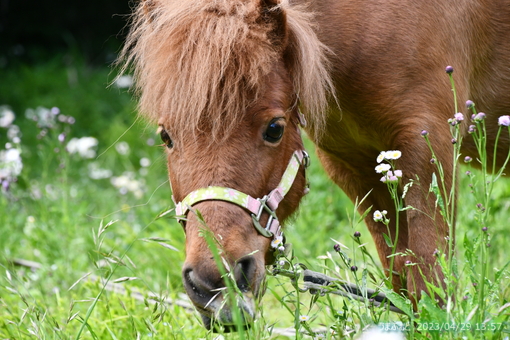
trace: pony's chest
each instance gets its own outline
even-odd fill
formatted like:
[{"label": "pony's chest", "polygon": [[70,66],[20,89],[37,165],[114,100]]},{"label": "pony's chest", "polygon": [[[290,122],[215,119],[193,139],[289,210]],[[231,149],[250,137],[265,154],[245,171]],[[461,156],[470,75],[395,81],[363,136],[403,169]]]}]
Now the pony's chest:
[{"label": "pony's chest", "polygon": [[311,137],[315,139],[318,147],[345,163],[354,166],[361,166],[374,160],[382,149],[386,151],[390,136],[385,133],[385,129],[381,126],[362,117],[344,111],[333,113],[328,119],[324,131],[320,134]]}]

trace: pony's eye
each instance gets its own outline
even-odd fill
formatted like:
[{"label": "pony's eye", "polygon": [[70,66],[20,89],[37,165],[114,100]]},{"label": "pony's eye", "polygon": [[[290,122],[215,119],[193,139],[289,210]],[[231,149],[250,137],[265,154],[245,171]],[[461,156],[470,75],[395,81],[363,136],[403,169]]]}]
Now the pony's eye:
[{"label": "pony's eye", "polygon": [[162,127],[160,134],[161,138],[163,142],[167,147],[167,148],[171,149],[173,146],[173,142],[166,130],[163,128]]},{"label": "pony's eye", "polygon": [[271,143],[276,143],[282,138],[284,130],[284,125],[281,118],[275,118],[270,122],[263,135],[264,140]]}]

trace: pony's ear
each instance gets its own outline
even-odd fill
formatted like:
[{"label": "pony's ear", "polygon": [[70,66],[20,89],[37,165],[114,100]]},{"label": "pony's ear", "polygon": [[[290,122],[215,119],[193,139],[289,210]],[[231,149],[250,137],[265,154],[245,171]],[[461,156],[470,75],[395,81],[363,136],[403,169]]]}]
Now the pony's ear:
[{"label": "pony's ear", "polygon": [[280,0],[260,0],[261,9],[264,20],[271,24],[273,28],[270,34],[270,38],[275,46],[286,46],[287,42],[287,28],[286,15],[284,10],[280,5]]}]

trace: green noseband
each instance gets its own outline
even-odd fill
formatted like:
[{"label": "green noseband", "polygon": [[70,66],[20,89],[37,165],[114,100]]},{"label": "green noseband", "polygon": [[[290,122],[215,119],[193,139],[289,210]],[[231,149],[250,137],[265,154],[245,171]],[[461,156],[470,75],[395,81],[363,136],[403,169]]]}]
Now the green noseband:
[{"label": "green noseband", "polygon": [[[267,195],[261,198],[254,198],[240,191],[231,188],[212,186],[194,191],[187,195],[181,202],[177,203],[175,209],[178,220],[183,224],[187,214],[195,204],[205,201],[216,200],[229,202],[237,205],[247,210],[251,213],[253,224],[260,234],[266,237],[282,238],[282,232],[281,227],[276,215],[276,210],[279,204],[284,198],[289,191],[297,176],[298,171],[301,165],[306,169],[309,165],[309,157],[305,150],[299,150],[294,152],[278,186]],[[268,212],[269,218],[264,228],[260,223],[260,219],[263,212]],[[307,187],[305,193],[309,192]]]}]

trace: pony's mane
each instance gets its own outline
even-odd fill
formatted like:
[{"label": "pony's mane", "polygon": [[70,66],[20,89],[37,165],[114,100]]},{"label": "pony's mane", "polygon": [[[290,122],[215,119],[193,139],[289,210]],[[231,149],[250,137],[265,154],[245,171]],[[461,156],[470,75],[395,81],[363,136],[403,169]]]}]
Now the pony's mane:
[{"label": "pony's mane", "polygon": [[153,120],[170,117],[176,131],[199,131],[207,121],[214,137],[226,136],[262,89],[264,77],[269,74],[274,64],[284,53],[295,89],[308,120],[317,130],[322,126],[329,93],[333,88],[327,68],[326,48],[317,39],[311,23],[312,15],[301,8],[293,7],[285,0],[272,10],[281,10],[286,16],[288,31],[285,47],[276,43],[272,35],[278,23],[272,23],[262,16],[259,0],[147,0],[141,2],[134,12],[130,32],[120,58],[123,62],[122,73],[133,66],[136,88],[139,94],[139,110]]}]

